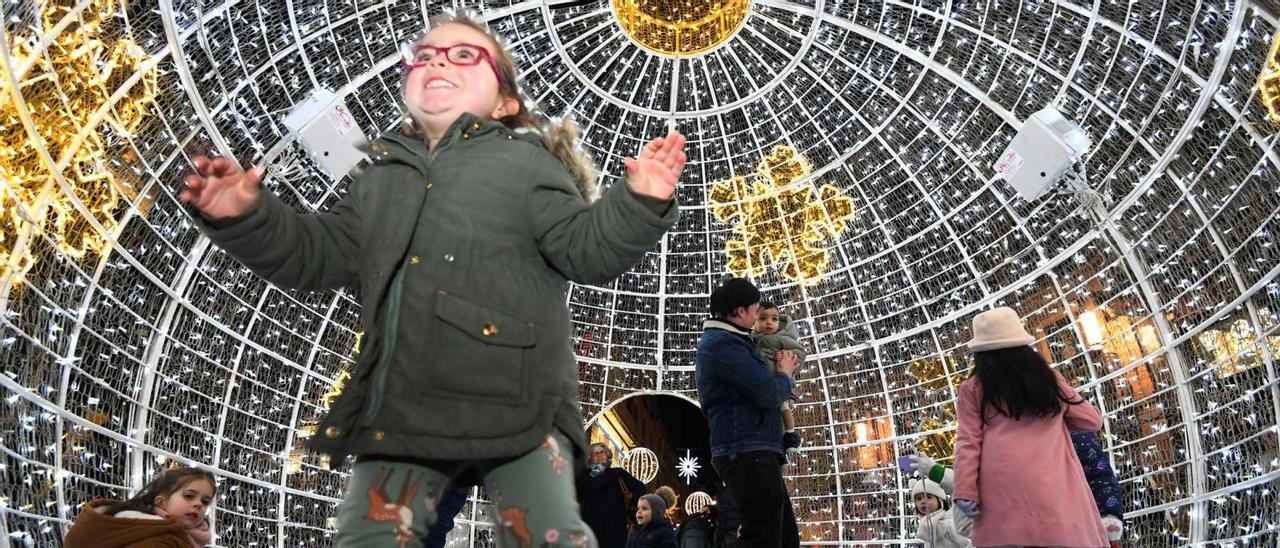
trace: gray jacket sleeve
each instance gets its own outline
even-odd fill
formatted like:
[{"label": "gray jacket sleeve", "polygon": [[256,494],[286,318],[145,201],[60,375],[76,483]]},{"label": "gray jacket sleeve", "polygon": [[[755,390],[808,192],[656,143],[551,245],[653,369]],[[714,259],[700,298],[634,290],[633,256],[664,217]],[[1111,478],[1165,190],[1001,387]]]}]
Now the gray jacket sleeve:
[{"label": "gray jacket sleeve", "polygon": [[785,326],[780,329],[775,338],[778,340],[778,350],[787,350],[793,352],[796,356],[799,362],[803,362],[807,356],[807,351],[799,341],[799,334],[794,323],[788,318]]},{"label": "gray jacket sleeve", "polygon": [[659,216],[653,200],[634,195],[621,183],[610,188],[600,200],[589,206],[585,203],[566,169],[548,152],[539,148],[529,160],[535,183],[528,200],[528,209],[541,255],[568,280],[581,283],[598,284],[610,282],[641,260],[678,218],[678,209],[673,203]]},{"label": "gray jacket sleeve", "polygon": [[357,278],[359,267],[359,250],[358,239],[360,220],[354,190],[327,212],[318,214],[298,214],[272,193],[264,189],[258,206],[246,216],[228,223],[212,223],[196,215],[196,222],[214,243],[261,277],[278,286],[306,290],[330,289],[353,284]]}]

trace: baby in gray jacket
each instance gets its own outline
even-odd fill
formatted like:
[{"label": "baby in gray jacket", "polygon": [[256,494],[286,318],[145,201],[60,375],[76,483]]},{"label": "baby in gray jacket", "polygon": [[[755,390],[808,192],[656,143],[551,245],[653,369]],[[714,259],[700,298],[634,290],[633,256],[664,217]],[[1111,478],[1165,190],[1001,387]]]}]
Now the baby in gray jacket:
[{"label": "baby in gray jacket", "polygon": [[[798,340],[798,331],[788,316],[781,315],[777,306],[769,301],[760,301],[757,318],[752,335],[755,346],[762,355],[772,374],[778,373],[776,358],[777,352],[785,350],[793,352],[799,362],[803,362],[807,353]],[[781,406],[784,426],[783,447],[789,455],[797,453],[802,441],[795,430],[795,422],[793,411],[795,399],[788,399]]]}]

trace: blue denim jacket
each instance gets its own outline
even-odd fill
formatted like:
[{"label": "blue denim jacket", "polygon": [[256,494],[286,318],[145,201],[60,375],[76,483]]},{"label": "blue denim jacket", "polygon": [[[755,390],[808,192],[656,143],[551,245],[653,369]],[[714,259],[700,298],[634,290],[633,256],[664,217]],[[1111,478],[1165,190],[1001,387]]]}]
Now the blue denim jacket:
[{"label": "blue denim jacket", "polygon": [[703,413],[707,418],[710,429],[710,444],[713,457],[730,456],[745,452],[767,450],[782,454],[783,427],[780,409],[781,403],[792,397],[792,381],[783,374],[772,375],[751,341],[749,332],[725,321],[707,320],[698,347],[695,360],[695,377]]}]

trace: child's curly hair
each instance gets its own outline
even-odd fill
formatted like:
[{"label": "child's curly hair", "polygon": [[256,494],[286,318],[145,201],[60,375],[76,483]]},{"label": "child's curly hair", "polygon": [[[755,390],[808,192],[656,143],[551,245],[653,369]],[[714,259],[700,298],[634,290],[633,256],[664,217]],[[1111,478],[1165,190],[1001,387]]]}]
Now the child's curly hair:
[{"label": "child's curly hair", "polygon": [[677,505],[678,497],[672,487],[666,485],[662,485],[653,493],[663,499],[667,506],[667,516],[669,519],[676,515],[678,511]]},{"label": "child's curly hair", "polygon": [[[500,91],[506,97],[514,99],[520,104],[518,112],[501,119],[502,123],[511,129],[532,128],[540,133],[544,146],[558,158],[567,168],[583,198],[589,203],[598,198],[598,173],[593,160],[577,145],[582,131],[569,117],[551,118],[541,111],[533,101],[524,96],[520,90],[514,63],[501,37],[496,34],[483,22],[469,12],[461,11],[456,13],[444,13],[431,18],[428,30],[447,24],[458,24],[467,26],[485,35],[493,45],[493,59],[502,75]],[[408,135],[421,138],[421,132],[410,117],[401,129]],[[406,72],[402,85],[408,79]]]}]

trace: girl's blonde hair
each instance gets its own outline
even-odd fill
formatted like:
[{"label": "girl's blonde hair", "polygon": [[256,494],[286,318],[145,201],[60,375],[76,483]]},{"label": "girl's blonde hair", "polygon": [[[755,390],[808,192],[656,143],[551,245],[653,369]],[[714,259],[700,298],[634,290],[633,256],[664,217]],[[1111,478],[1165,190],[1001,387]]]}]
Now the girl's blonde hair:
[{"label": "girl's blonde hair", "polygon": [[[518,112],[501,119],[502,123],[511,129],[528,128],[535,130],[540,134],[543,144],[568,170],[583,198],[589,203],[598,197],[597,171],[593,161],[578,145],[581,132],[579,126],[567,117],[553,119],[540,110],[531,100],[526,100],[519,88],[514,62],[504,46],[502,40],[486,24],[467,12],[441,14],[431,18],[427,32],[446,24],[457,24],[467,26],[485,35],[493,46],[491,51],[494,61],[502,75],[500,91],[504,97],[515,99],[519,105]],[[408,135],[421,138],[422,133],[410,116],[401,129]],[[407,82],[407,70],[401,84]]]}]

